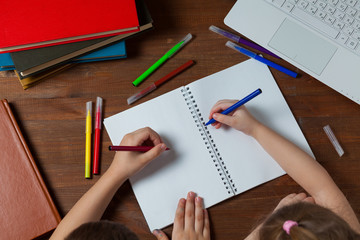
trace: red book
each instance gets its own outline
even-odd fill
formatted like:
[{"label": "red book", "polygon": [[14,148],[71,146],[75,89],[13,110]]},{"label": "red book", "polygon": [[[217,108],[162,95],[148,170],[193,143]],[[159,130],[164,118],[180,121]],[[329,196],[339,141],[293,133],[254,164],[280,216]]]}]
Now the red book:
[{"label": "red book", "polygon": [[3,11],[0,15],[1,28],[0,29],[0,52],[9,52],[78,41],[138,31],[139,23],[136,9],[135,0],[109,0],[105,1],[93,0],[73,0],[69,1],[63,0],[11,0],[13,1],[3,1],[2,6]]}]

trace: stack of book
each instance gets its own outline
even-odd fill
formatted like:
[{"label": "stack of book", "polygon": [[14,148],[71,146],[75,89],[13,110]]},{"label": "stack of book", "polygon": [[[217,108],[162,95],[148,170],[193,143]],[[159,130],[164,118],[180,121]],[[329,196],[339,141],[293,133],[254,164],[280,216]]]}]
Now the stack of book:
[{"label": "stack of book", "polygon": [[5,2],[7,11],[0,15],[2,26],[0,33],[0,71],[9,70],[14,70],[24,90],[41,80],[81,62],[99,61],[126,58],[125,40],[140,33],[153,28],[152,20],[143,0],[111,0],[102,4],[95,0],[73,0],[69,6],[60,0],[47,1],[43,0],[30,1],[22,0],[14,0]]}]

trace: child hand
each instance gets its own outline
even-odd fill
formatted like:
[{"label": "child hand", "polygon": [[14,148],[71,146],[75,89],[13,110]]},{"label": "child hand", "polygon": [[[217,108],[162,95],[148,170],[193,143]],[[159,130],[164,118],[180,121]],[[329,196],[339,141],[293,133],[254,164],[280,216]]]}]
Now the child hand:
[{"label": "child hand", "polygon": [[210,111],[209,119],[214,118],[217,122],[211,124],[217,129],[221,128],[222,123],[243,132],[248,135],[252,136],[254,129],[260,124],[248,111],[245,106],[241,106],[234,111],[227,115],[219,114],[223,111],[231,106],[237,102],[236,100],[220,100],[214,105]]},{"label": "child hand", "polygon": [[[195,193],[189,192],[186,200],[182,198],[179,201],[175,217],[173,228],[172,236],[172,240],[210,240],[210,226],[208,214],[206,209],[203,209],[203,200],[199,197],[195,197]],[[169,240],[165,233],[160,230],[154,230],[153,233],[157,238],[159,240]]]},{"label": "child hand", "polygon": [[149,146],[154,146],[152,149],[146,152],[122,151],[116,152],[114,159],[110,167],[110,169],[114,170],[115,174],[124,175],[127,179],[134,174],[139,171],[151,161],[157,157],[166,149],[166,145],[162,141],[159,135],[155,131],[148,127],[146,127],[127,134],[125,135],[120,144],[120,146],[140,146],[144,145]]},{"label": "child hand", "polygon": [[307,196],[305,193],[301,193],[297,194],[295,193],[293,193],[288,195],[282,199],[274,210],[275,211],[281,208],[301,201],[312,203],[315,204],[315,200],[311,196]]}]

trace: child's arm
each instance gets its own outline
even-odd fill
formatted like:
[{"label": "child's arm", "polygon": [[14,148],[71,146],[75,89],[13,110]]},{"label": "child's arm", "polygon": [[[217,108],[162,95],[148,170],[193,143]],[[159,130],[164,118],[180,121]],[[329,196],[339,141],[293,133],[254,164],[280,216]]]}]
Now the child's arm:
[{"label": "child's arm", "polygon": [[149,142],[156,147],[145,153],[133,152],[117,152],[111,165],[101,178],[86,192],[68,213],[60,223],[52,235],[51,240],[60,239],[62,240],[75,229],[84,223],[100,220],[109,203],[118,189],[127,179],[129,177],[137,172],[147,164],[161,154],[166,148],[165,144],[163,144],[158,134],[149,128],[144,128],[126,135],[123,139],[120,145],[135,146],[143,145],[144,142]]},{"label": "child's arm", "polygon": [[237,101],[223,100],[216,104],[212,109],[209,118],[212,117],[218,122],[213,125],[217,128],[221,127],[221,123],[228,125],[245,133],[255,138],[262,146],[294,180],[308,192],[314,199],[316,203],[323,206],[331,209],[348,222],[353,229],[360,232],[360,224],[353,210],[345,197],[324,168],[314,159],[295,145],[272,130],[260,123],[247,111],[245,107],[241,107],[229,115],[224,115],[217,113],[227,108]]}]

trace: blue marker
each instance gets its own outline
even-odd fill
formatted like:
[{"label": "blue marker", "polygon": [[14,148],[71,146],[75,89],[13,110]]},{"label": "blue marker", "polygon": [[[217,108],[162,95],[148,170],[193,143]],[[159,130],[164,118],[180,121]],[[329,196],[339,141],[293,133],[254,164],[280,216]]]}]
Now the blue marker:
[{"label": "blue marker", "polygon": [[[252,93],[247,96],[239,101],[222,112],[220,113],[226,115],[233,111],[239,107],[243,105],[261,93],[262,93],[262,91],[261,89],[257,89]],[[212,118],[205,124],[206,126],[208,125],[216,122],[217,121]]]},{"label": "blue marker", "polygon": [[262,57],[248,50],[237,45],[230,41],[228,41],[225,45],[249,57],[261,62],[282,72],[286,74],[295,78],[296,78],[298,74],[297,73],[290,70]]}]

